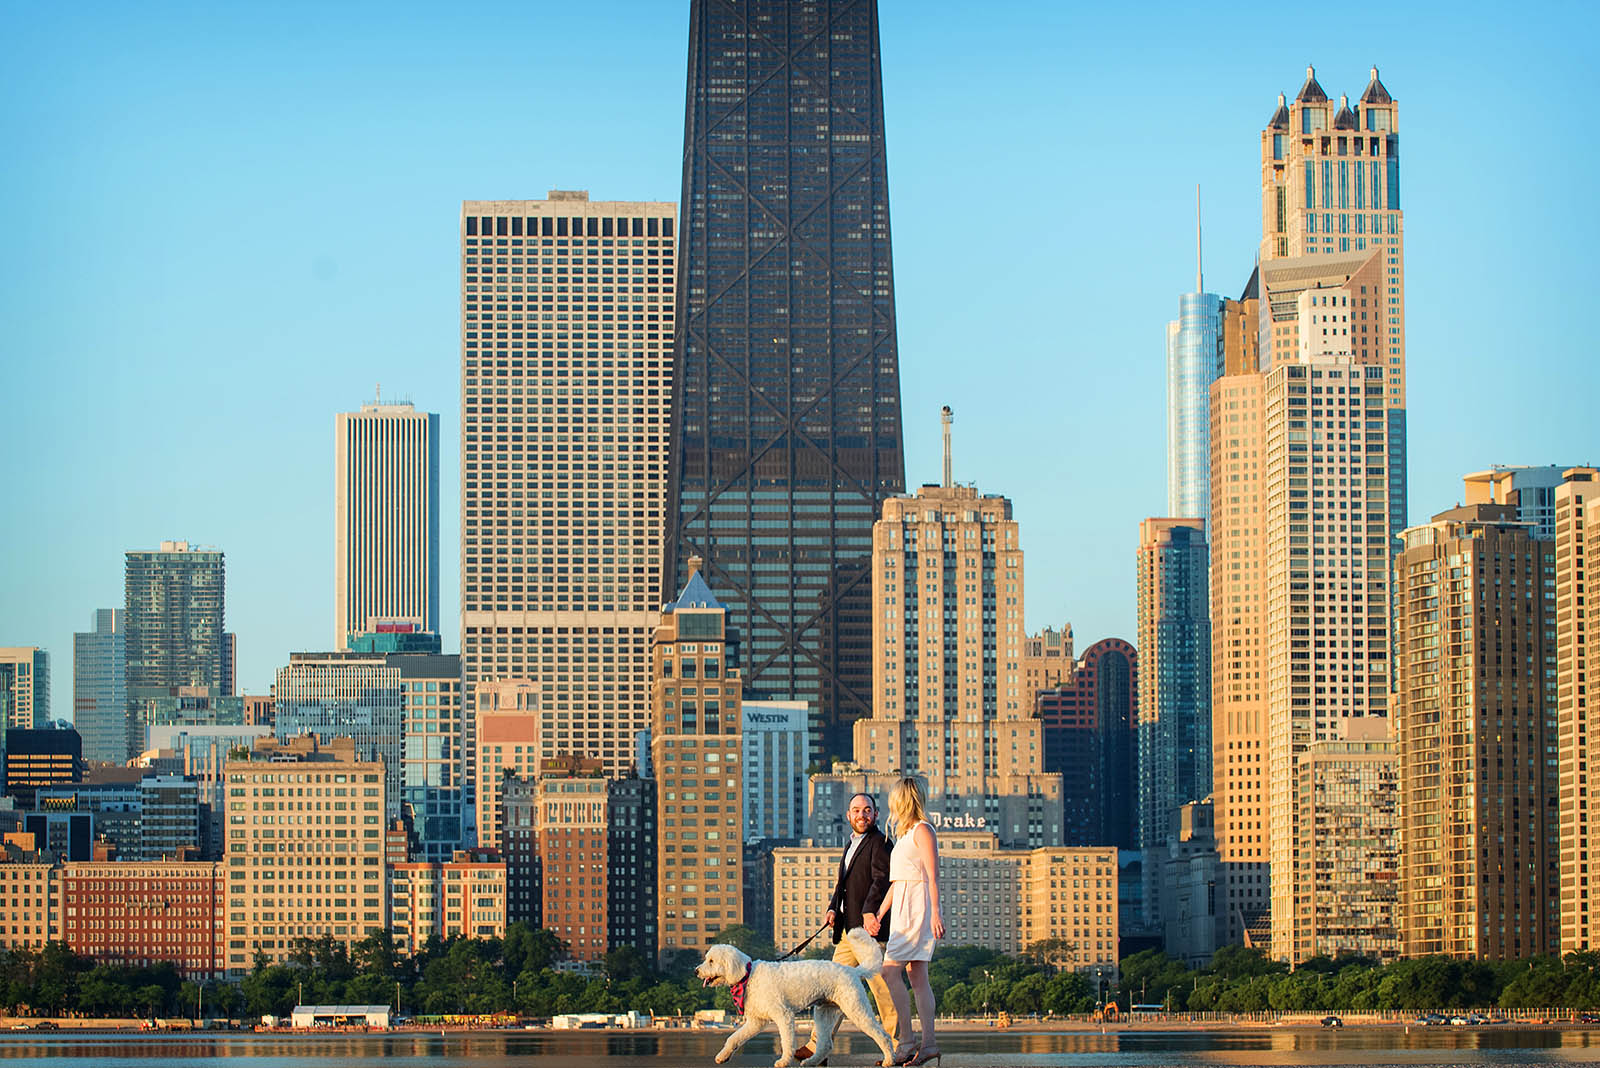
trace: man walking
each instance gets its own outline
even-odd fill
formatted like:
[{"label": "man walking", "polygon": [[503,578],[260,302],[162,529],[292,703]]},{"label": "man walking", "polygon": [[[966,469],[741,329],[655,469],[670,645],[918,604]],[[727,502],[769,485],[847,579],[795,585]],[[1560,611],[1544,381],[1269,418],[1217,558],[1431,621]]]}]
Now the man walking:
[{"label": "man walking", "polygon": [[[824,922],[832,927],[835,946],[833,960],[849,967],[859,964],[850,942],[841,938],[847,930],[862,927],[882,944],[889,935],[888,916],[879,912],[890,885],[890,848],[884,834],[876,825],[878,814],[874,800],[864,792],[851,797],[846,817],[853,832],[840,862],[837,881]],[[887,985],[880,975],[867,980],[885,1028],[892,1035],[896,1034],[897,1018]],[[809,1043],[794,1054],[798,1061],[811,1056],[813,1045]]]}]

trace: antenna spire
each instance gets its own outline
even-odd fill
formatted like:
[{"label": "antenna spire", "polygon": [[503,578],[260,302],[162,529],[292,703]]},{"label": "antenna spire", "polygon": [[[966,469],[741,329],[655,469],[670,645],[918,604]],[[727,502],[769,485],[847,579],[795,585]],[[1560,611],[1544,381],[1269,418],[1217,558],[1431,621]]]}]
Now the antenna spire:
[{"label": "antenna spire", "polygon": [[942,407],[941,414],[943,445],[943,487],[949,489],[952,485],[952,457],[951,426],[953,419],[952,409],[947,405]]},{"label": "antenna spire", "polygon": [[1202,255],[1201,198],[1200,186],[1197,182],[1196,191],[1196,214],[1197,274],[1196,293],[1204,292],[1203,282]]}]

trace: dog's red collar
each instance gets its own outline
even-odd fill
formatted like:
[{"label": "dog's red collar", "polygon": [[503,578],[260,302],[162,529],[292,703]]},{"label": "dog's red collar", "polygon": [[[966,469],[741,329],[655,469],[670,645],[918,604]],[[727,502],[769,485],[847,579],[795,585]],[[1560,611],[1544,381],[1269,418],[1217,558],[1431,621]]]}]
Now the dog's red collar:
[{"label": "dog's red collar", "polygon": [[731,984],[729,990],[736,1009],[740,1015],[744,1015],[747,989],[754,962],[748,964],[743,976],[738,982]]}]

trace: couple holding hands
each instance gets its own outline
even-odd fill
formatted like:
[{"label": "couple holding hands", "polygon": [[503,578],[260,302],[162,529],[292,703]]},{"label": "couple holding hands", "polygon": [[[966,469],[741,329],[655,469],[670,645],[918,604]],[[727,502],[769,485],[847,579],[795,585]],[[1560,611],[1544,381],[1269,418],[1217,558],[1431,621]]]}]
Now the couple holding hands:
[{"label": "couple holding hands", "polygon": [[[897,1065],[923,1065],[940,1058],[934,1028],[935,1005],[927,973],[935,943],[946,935],[939,904],[937,839],[926,819],[926,790],[919,779],[906,775],[890,791],[888,801],[888,829],[894,840],[892,847],[877,825],[878,811],[873,797],[862,792],[851,797],[846,816],[853,833],[840,861],[838,878],[824,922],[833,928],[834,961],[856,967],[856,953],[842,933],[859,926],[885,946],[882,972],[868,981],[884,1025],[896,1043],[894,1060]],[[914,995],[921,1026],[920,1043],[913,1046],[907,980]],[[810,1055],[809,1047],[796,1052],[800,1060]]]}]

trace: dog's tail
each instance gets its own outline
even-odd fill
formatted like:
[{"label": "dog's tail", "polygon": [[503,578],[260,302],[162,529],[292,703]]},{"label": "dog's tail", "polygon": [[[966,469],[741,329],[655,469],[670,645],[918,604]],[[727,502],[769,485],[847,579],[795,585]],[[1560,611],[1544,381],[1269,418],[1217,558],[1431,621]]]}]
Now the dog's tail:
[{"label": "dog's tail", "polygon": [[880,973],[883,965],[883,946],[862,928],[855,928],[845,933],[844,937],[848,940],[854,950],[858,963],[852,970],[862,979],[866,980]]}]

